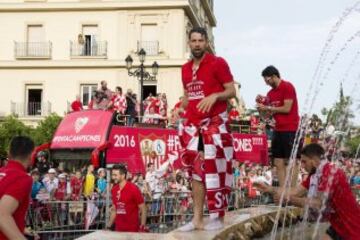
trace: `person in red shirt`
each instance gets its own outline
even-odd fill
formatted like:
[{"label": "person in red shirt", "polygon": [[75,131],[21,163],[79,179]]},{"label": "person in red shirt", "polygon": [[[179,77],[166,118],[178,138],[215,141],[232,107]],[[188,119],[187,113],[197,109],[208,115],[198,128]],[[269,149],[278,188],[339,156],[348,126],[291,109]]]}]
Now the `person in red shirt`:
[{"label": "person in red shirt", "polygon": [[[184,98],[183,96],[179,98],[179,100],[175,105],[173,109],[175,110],[173,111],[177,111],[181,106]],[[182,116],[183,118],[183,114],[185,113],[181,112],[179,113],[181,118]]]},{"label": "person in red shirt", "polygon": [[31,155],[34,149],[34,142],[28,137],[19,136],[13,138],[10,144],[9,153],[10,159],[6,167],[0,168],[0,240],[13,239],[26,239],[24,235],[25,227],[25,218],[29,205],[32,186],[32,177],[27,174],[26,169],[30,164],[31,160]]},{"label": "person in red shirt", "polygon": [[[215,56],[207,52],[208,44],[208,35],[204,28],[198,27],[191,30],[189,34],[189,44],[193,58],[182,67],[182,79],[184,90],[184,98],[181,105],[176,112],[177,116],[186,109],[185,118],[184,122],[179,126],[179,133],[182,145],[185,153],[181,155],[183,159],[191,160],[188,164],[191,169],[189,173],[192,174],[192,183],[194,199],[194,216],[192,221],[180,228],[180,231],[191,231],[198,229],[213,230],[223,228],[224,224],[223,221],[227,205],[227,201],[232,182],[232,174],[231,163],[233,156],[233,147],[227,111],[227,103],[228,99],[235,97],[236,93],[234,85],[234,80],[227,63],[223,58]],[[208,224],[204,226],[203,221],[203,209],[205,201],[205,193],[207,198],[207,203],[210,214],[210,220]]]},{"label": "person in red shirt", "polygon": [[284,186],[286,173],[286,166],[291,154],[296,133],[299,126],[299,122],[298,105],[296,93],[294,86],[289,82],[281,79],[279,71],[273,66],[269,66],[263,70],[262,75],[267,85],[269,85],[272,89],[268,92],[267,97],[262,96],[258,96],[257,99],[267,99],[268,104],[258,103],[257,107],[261,114],[271,113],[275,121],[275,127],[272,142],[272,155],[274,159],[274,164],[276,167],[280,186]]},{"label": "person in red shirt", "polygon": [[[119,164],[121,165],[114,165],[112,169],[112,180],[114,181],[114,185],[111,191],[112,197],[112,203],[110,219],[108,224],[107,229],[111,229],[112,226],[115,222],[115,231],[124,232],[145,232],[146,230],[145,226],[146,222],[146,209],[143,198],[142,194],[137,186],[131,182],[127,182],[127,170],[125,165]],[[139,209],[141,214],[141,222],[140,224],[139,217]]]},{"label": "person in red shirt", "polygon": [[83,180],[81,175],[81,171],[79,170],[78,169],[75,173],[75,176],[72,177],[70,181],[70,186],[71,192],[70,199],[73,201],[79,201],[81,196],[82,190]]},{"label": "person in red shirt", "polygon": [[232,121],[238,121],[240,120],[240,116],[239,112],[234,105],[229,112],[229,120]]},{"label": "person in red shirt", "polygon": [[124,115],[126,111],[127,107],[127,103],[125,95],[123,95],[121,86],[120,88],[118,85],[116,88],[116,93],[112,98],[111,102],[110,103],[109,109],[114,108],[112,109],[122,115]]},{"label": "person in red shirt", "polygon": [[74,111],[81,111],[83,110],[83,106],[81,102],[80,96],[78,94],[76,97],[76,100],[72,102],[71,106],[72,110],[72,111],[76,112]]},{"label": "person in red shirt", "polygon": [[67,199],[67,194],[68,196],[67,189],[67,183],[66,176],[63,172],[62,174],[60,174],[58,178],[59,180],[58,186],[55,191],[54,194],[54,196],[55,200],[62,201],[68,200]]},{"label": "person in red shirt", "polygon": [[[327,161],[324,157],[325,152],[322,146],[316,143],[311,143],[303,148],[301,152],[301,160],[303,165],[309,176],[296,188],[289,191],[285,196],[285,200],[292,204],[300,207],[304,207],[308,206],[310,209],[310,213],[314,213],[316,220],[319,216],[323,220],[328,220],[331,225],[322,239],[335,240],[339,239],[354,240],[358,240],[360,236],[360,207],[353,194],[344,172],[334,164]],[[275,188],[261,185],[260,189],[274,193],[274,199],[278,202],[281,196],[283,189]]]},{"label": "person in red shirt", "polygon": [[250,118],[250,126],[251,132],[256,133],[257,133],[257,132],[259,128],[259,123],[260,123],[258,118],[253,114],[252,114]]}]

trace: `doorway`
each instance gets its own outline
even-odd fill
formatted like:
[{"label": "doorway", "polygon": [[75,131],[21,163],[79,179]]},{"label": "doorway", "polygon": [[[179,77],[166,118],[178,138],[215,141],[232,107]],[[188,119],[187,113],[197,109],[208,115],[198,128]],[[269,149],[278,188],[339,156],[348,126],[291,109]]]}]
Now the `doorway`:
[{"label": "doorway", "polygon": [[26,105],[27,111],[27,115],[31,116],[42,115],[42,94],[43,90],[39,88],[27,87],[27,100]]},{"label": "doorway", "polygon": [[156,97],[157,93],[157,86],[155,85],[147,85],[143,86],[143,97],[142,101],[146,99],[149,95],[151,93],[153,97]]}]

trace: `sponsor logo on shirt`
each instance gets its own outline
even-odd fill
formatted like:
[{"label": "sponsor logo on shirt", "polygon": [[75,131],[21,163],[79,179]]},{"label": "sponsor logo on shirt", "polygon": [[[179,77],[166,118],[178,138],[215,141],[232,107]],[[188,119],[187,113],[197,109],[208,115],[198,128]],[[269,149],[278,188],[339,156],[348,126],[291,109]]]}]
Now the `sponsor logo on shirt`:
[{"label": "sponsor logo on shirt", "polygon": [[186,85],[188,95],[188,99],[191,100],[203,99],[205,96],[203,88],[204,82],[199,80],[195,80],[197,81],[193,81],[187,84]]},{"label": "sponsor logo on shirt", "polygon": [[119,202],[118,201],[117,206],[116,214],[120,214],[122,215],[126,214],[125,203],[121,202]]}]

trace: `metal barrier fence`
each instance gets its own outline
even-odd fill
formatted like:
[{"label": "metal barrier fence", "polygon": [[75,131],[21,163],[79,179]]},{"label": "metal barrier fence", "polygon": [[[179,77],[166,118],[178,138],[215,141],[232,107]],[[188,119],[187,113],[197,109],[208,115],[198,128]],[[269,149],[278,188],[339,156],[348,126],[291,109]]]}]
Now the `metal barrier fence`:
[{"label": "metal barrier fence", "polygon": [[[33,230],[40,235],[41,239],[47,240],[60,239],[72,239],[93,231],[106,228],[106,212],[112,203],[104,200],[88,200],[86,201],[53,201],[33,202],[30,206],[27,216],[27,225]],[[191,192],[169,192],[165,193],[153,193],[152,199],[145,199],[145,203],[147,207],[147,225],[152,233],[165,233],[177,228],[191,219],[193,214],[192,209],[193,205]],[[266,204],[270,201],[266,195],[260,195],[252,198],[248,197],[244,191],[240,190],[235,190],[230,194],[228,210],[229,211],[247,207]],[[207,208],[204,215],[208,214]]]},{"label": "metal barrier fence", "polygon": [[31,229],[40,235],[42,239],[74,239],[74,238],[98,229],[103,229],[105,226],[105,210],[106,204],[105,200],[95,200],[91,201],[45,201],[41,202],[37,201],[31,203],[27,215],[26,221],[27,225],[31,227]]}]

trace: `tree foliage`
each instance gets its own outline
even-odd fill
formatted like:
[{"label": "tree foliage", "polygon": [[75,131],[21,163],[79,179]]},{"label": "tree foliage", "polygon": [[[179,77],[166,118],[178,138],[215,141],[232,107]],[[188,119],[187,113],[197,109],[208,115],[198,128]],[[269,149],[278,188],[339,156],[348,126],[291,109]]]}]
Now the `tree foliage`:
[{"label": "tree foliage", "polygon": [[42,120],[36,128],[31,127],[26,125],[14,116],[9,116],[4,118],[0,123],[0,157],[6,157],[7,155],[9,144],[12,138],[16,136],[27,136],[31,137],[34,141],[36,145],[40,145],[51,140],[54,133],[57,127],[62,119],[61,117],[55,114],[51,114],[51,115]]}]

